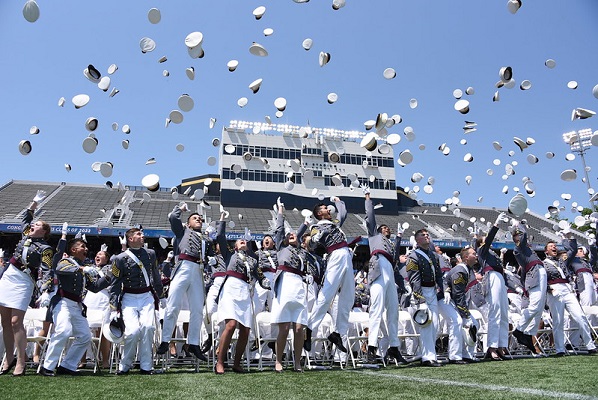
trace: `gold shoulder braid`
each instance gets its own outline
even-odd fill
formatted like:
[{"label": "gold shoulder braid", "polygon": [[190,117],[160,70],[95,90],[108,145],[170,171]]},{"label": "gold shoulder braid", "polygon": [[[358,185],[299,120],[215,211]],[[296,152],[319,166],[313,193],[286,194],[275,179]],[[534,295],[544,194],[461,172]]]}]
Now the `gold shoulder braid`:
[{"label": "gold shoulder braid", "polygon": [[117,268],[116,263],[117,262],[113,262],[112,265],[111,272],[112,270],[112,275],[117,278],[120,276],[120,270]]}]

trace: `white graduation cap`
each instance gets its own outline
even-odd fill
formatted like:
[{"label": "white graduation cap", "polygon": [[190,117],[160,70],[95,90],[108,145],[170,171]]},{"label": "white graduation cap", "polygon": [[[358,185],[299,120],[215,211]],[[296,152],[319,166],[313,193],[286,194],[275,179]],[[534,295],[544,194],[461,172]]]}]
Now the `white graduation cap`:
[{"label": "white graduation cap", "polygon": [[109,177],[112,175],[113,169],[113,164],[110,162],[102,162],[100,166],[100,172],[103,177]]},{"label": "white graduation cap", "polygon": [[263,80],[262,78],[258,78],[249,84],[249,88],[254,94],[258,92],[261,86]]},{"label": "white graduation cap", "polygon": [[87,153],[91,154],[91,153],[95,152],[96,148],[97,148],[98,142],[97,138],[90,136],[89,136],[84,139],[82,144],[83,150]]},{"label": "white graduation cap", "polygon": [[152,157],[148,159],[145,164],[148,165],[154,164],[156,163],[156,159],[153,157]]},{"label": "white graduation cap", "polygon": [[238,60],[233,60],[235,59],[231,60],[227,63],[227,67],[230,72],[231,72],[235,71],[238,66],[239,63]]},{"label": "white graduation cap", "polygon": [[512,68],[509,66],[505,67],[500,68],[499,72],[499,76],[502,82],[505,84],[510,81],[511,81],[512,77]]},{"label": "white graduation cap", "polygon": [[338,99],[338,95],[336,93],[332,92],[327,95],[327,101],[330,105],[331,104],[335,103]]},{"label": "white graduation cap", "polygon": [[152,52],[155,49],[156,45],[155,41],[152,39],[147,37],[143,37],[140,41],[140,43],[139,43],[142,53]]},{"label": "white graduation cap", "polygon": [[277,109],[277,110],[281,112],[285,110],[286,108],[287,103],[286,99],[282,97],[275,98],[274,105]]},{"label": "white graduation cap", "polygon": [[588,109],[580,108],[575,108],[572,112],[571,120],[573,121],[577,119],[586,119],[591,117],[597,114],[593,111]]},{"label": "white graduation cap", "polygon": [[255,56],[264,57],[268,56],[268,53],[264,46],[258,43],[254,42],[253,43],[249,48],[249,52]]},{"label": "white graduation cap", "polygon": [[87,131],[92,132],[96,130],[98,126],[98,119],[94,117],[89,117],[86,121],[85,123],[85,127]]},{"label": "white graduation cap", "polygon": [[253,14],[256,20],[260,20],[266,11],[266,7],[264,6],[259,6],[253,10]]},{"label": "white graduation cap", "polygon": [[117,88],[113,88],[108,96],[112,98],[113,97],[118,93],[120,92]]},{"label": "white graduation cap", "polygon": [[383,76],[384,78],[389,80],[395,78],[396,76],[396,71],[392,68],[386,68],[383,72]]},{"label": "white graduation cap", "polygon": [[467,114],[469,111],[469,101],[463,99],[459,99],[454,105],[454,109],[457,111],[458,111],[463,114]]},{"label": "white graduation cap", "polygon": [[201,46],[203,42],[203,35],[201,32],[195,31],[197,32],[192,32],[187,35],[185,39],[185,45],[186,45],[188,49],[194,49]]},{"label": "white graduation cap", "polygon": [[144,177],[143,177],[141,182],[143,186],[147,188],[150,191],[154,192],[158,190],[159,190],[160,186],[159,181],[159,176],[156,174],[149,174]]},{"label": "white graduation cap", "polygon": [[84,94],[81,94],[77,95],[72,98],[72,102],[76,109],[78,109],[87,105],[90,99],[89,95]]},{"label": "white graduation cap", "polygon": [[302,47],[307,51],[309,51],[311,48],[313,44],[313,40],[310,38],[305,38],[302,43]]},{"label": "white graduation cap", "polygon": [[178,102],[178,107],[184,112],[188,112],[192,110],[194,106],[194,100],[187,94],[183,94],[179,97]]},{"label": "white graduation cap", "polygon": [[322,67],[327,64],[330,60],[331,57],[329,53],[325,52],[320,52],[319,55],[319,63],[320,67]]},{"label": "white graduation cap", "polygon": [[195,74],[194,67],[189,67],[187,68],[186,69],[186,73],[187,77],[191,80],[194,80],[195,76]]},{"label": "white graduation cap", "polygon": [[59,107],[63,107],[65,103],[65,99],[66,98],[62,97],[58,100],[58,105]]},{"label": "white graduation cap", "polygon": [[346,0],[333,0],[332,5],[333,10],[338,10],[346,5]]},{"label": "white graduation cap", "polygon": [[178,110],[172,110],[170,113],[168,118],[169,118],[172,123],[179,124],[183,121],[184,118],[182,113]]},{"label": "white graduation cap", "polygon": [[29,132],[30,132],[31,135],[34,135],[39,134],[40,131],[38,127],[34,125],[34,126],[31,127]]},{"label": "white graduation cap", "polygon": [[32,148],[30,141],[26,140],[21,140],[18,147],[19,148],[19,152],[23,155],[27,155],[31,152]]},{"label": "white graduation cap", "polygon": [[563,181],[572,181],[576,179],[577,177],[577,173],[575,169],[568,169],[563,171],[562,171],[560,176]]},{"label": "white graduation cap", "polygon": [[25,4],[23,8],[23,15],[26,20],[31,23],[33,23],[37,21],[40,15],[40,10],[38,4],[33,0],[28,0]]},{"label": "white graduation cap", "polygon": [[520,85],[520,89],[523,90],[529,90],[532,86],[531,82],[528,80],[523,80]]},{"label": "white graduation cap", "polygon": [[238,99],[237,104],[239,107],[243,108],[248,103],[248,99],[246,97],[242,97]]},{"label": "white graduation cap", "polygon": [[147,16],[150,23],[154,24],[158,24],[161,20],[161,13],[159,9],[155,8],[151,8],[148,12],[148,14]]},{"label": "white graduation cap", "polygon": [[99,89],[100,89],[105,92],[110,88],[111,81],[110,77],[106,76],[105,76],[101,78],[97,85]]}]

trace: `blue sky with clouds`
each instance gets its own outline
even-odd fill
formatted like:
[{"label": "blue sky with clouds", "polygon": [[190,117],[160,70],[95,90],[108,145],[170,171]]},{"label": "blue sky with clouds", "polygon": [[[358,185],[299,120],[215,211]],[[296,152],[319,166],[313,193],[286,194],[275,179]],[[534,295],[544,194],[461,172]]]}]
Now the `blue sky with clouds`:
[{"label": "blue sky with clouds", "polygon": [[[38,0],[41,16],[34,24],[24,20],[23,1],[0,1],[0,69],[2,73],[1,146],[3,153],[2,183],[12,179],[103,184],[107,179],[91,169],[92,162],[113,162],[112,181],[139,186],[144,175],[158,173],[163,187],[178,185],[183,178],[218,171],[207,165],[207,158],[219,154],[210,142],[230,120],[263,121],[267,114],[277,123],[364,131],[364,121],[375,119],[378,113],[400,114],[403,121],[388,130],[402,135],[405,127],[412,127],[416,137],[411,143],[405,137],[394,147],[395,155],[408,148],[415,155],[412,164],[397,168],[397,184],[421,189],[417,198],[440,204],[459,190],[462,203],[473,206],[483,196],[482,206],[505,207],[517,188],[524,191],[522,177],[529,177],[537,187],[534,198],[528,197],[530,208],[542,214],[556,199],[569,209],[572,203],[589,204],[580,159],[565,161],[568,150],[561,133],[585,128],[598,129],[597,118],[570,121],[573,108],[598,109],[598,100],[591,92],[597,83],[598,2],[591,0],[524,0],[521,9],[514,15],[507,10],[507,0],[464,2],[432,0],[347,0],[344,9],[332,10],[332,0],[314,0],[300,5],[291,0],[153,1],[107,1],[97,2]],[[120,91],[112,98],[83,76],[82,70],[91,63],[104,75],[112,63],[119,65],[110,83]],[[182,124],[164,124],[183,92],[192,96],[196,106],[185,114]],[[87,117],[99,118],[97,151],[89,155],[82,150]],[[205,58],[193,59],[187,54],[184,38],[193,31],[203,32]],[[474,87],[474,95],[462,95],[471,104],[466,116],[454,110],[453,90]],[[502,66],[511,66],[516,84],[513,89],[495,87]],[[587,154],[591,185],[597,187],[598,148],[592,147]],[[276,119],[273,100],[285,96],[289,105],[281,118]],[[83,92],[92,98],[84,108],[75,109],[70,98]],[[156,42],[156,50],[143,54],[138,43],[145,36]],[[270,55],[259,58],[248,51],[253,41],[262,44]],[[512,139],[532,137],[536,143],[521,152]],[[566,183],[559,178],[564,169],[577,169],[578,179]],[[152,25],[146,16],[152,6],[161,10],[161,22]],[[25,157],[18,152],[19,141],[30,140],[33,150]],[[317,57],[322,50],[331,54],[331,62],[320,68]],[[247,86],[258,77],[264,79],[260,91],[254,95]],[[477,131],[464,135],[463,126],[465,120],[477,122]],[[251,12],[260,5],[267,7],[262,19],[256,20]],[[428,177],[435,177],[432,194],[422,192]],[[382,77],[385,68],[395,68],[397,75],[392,81]],[[515,174],[503,179],[506,163],[514,164]],[[240,61],[237,70],[231,73],[226,66],[231,58]],[[338,93],[338,101],[331,105],[325,99],[329,92]],[[426,177],[416,185],[409,179],[417,171]],[[306,52],[301,45],[305,38],[313,39],[312,49]],[[193,65],[196,79],[190,81],[184,71]],[[452,149],[446,157],[437,148],[444,143]],[[530,80],[531,90],[519,90],[522,80]],[[236,103],[239,98],[248,97],[248,104],[241,109]],[[556,68],[546,68],[546,59],[555,59]],[[132,130],[127,136],[119,129],[126,123]],[[531,153],[540,160],[532,165],[526,160]],[[35,124],[41,131],[36,136],[28,132]],[[578,81],[577,90],[567,88],[569,81]],[[462,161],[467,152],[474,156],[471,163]],[[216,127],[209,129],[209,118],[217,118]],[[264,37],[263,29],[273,28],[273,35]],[[410,109],[410,99],[418,100],[418,107]],[[125,150],[120,143],[127,138],[131,145]],[[501,142],[502,150],[494,150],[493,141]],[[64,107],[57,106],[60,97],[67,99]],[[544,157],[549,150],[555,153],[553,160]],[[562,193],[571,194],[571,201],[562,200]],[[491,101],[497,89],[501,100]],[[145,165],[150,157],[157,159],[155,164]],[[184,152],[177,151],[176,144],[184,144]],[[118,132],[111,128],[113,122],[120,124]],[[68,173],[63,164],[69,163],[73,169]]]}]

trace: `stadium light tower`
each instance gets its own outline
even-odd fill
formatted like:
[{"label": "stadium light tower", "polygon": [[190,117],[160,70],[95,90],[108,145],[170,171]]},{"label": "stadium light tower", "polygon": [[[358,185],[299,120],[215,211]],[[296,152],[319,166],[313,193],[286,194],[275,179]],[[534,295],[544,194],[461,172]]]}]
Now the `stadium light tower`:
[{"label": "stadium light tower", "polygon": [[593,134],[592,129],[587,128],[576,131],[567,132],[563,134],[563,140],[569,145],[572,152],[579,154],[582,161],[584,173],[584,178],[587,185],[588,194],[590,195],[590,204],[593,209],[594,202],[596,202],[598,198],[595,194],[590,182],[588,172],[588,168],[586,164],[585,157],[586,150],[590,148],[593,142],[592,139]]}]

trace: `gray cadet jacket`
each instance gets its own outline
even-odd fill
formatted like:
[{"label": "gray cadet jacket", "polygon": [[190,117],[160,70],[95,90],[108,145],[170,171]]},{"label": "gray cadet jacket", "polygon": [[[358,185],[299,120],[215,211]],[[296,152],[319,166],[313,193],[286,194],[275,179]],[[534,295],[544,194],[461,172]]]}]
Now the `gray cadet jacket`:
[{"label": "gray cadet jacket", "polygon": [[528,236],[526,228],[524,224],[519,223],[517,228],[521,233],[521,239],[519,245],[515,246],[514,251],[514,255],[520,267],[521,280],[524,284],[526,290],[529,290],[539,285],[539,269],[544,267],[543,263],[535,252],[528,246],[528,242],[527,240]]},{"label": "gray cadet jacket", "polygon": [[[347,247],[346,234],[340,229],[347,217],[347,211],[344,202],[340,200],[334,203],[338,213],[338,219],[337,223],[325,219],[319,220],[317,224],[312,225],[310,232],[311,238],[309,245],[311,251],[315,250],[317,247],[321,247],[325,248],[326,252],[330,253],[338,248]],[[313,237],[322,231],[322,235],[317,242]]]},{"label": "gray cadet jacket", "polygon": [[368,235],[368,239],[371,257],[369,261],[368,280],[368,285],[371,285],[381,274],[379,263],[379,257],[383,257],[387,259],[393,268],[393,270],[396,269],[399,253],[401,237],[397,236],[394,242],[377,231],[377,226],[373,203],[371,199],[365,199],[365,206]]},{"label": "gray cadet jacket", "polygon": [[[425,303],[426,301],[422,291],[422,287],[435,287],[437,292],[437,297],[442,297],[444,289],[443,284],[443,277],[438,256],[435,252],[418,247],[418,248],[409,254],[406,266],[406,270],[415,300],[420,304]],[[422,252],[428,257],[426,257],[419,253]]]},{"label": "gray cadet jacket", "polygon": [[[576,256],[578,246],[576,238],[571,238],[573,239],[564,240],[562,244],[567,252],[566,266],[572,274],[579,275],[585,272],[590,273],[594,273],[598,272],[596,265],[596,254],[597,252],[596,245],[591,245],[589,251],[590,255],[590,259],[588,260]],[[578,292],[583,292],[585,288],[584,280],[578,277],[577,282],[577,288]]]},{"label": "gray cadet jacket", "polygon": [[[278,266],[273,281],[272,287],[274,291],[274,296],[278,296],[278,285],[279,279],[283,272],[294,273],[303,277],[310,273],[306,260],[307,252],[299,246],[299,240],[297,246],[286,244],[285,246],[284,217],[282,214],[277,214],[277,224],[274,236],[274,239],[277,250],[278,260]],[[307,229],[307,225],[302,223],[296,235],[299,239]]]},{"label": "gray cadet jacket", "polygon": [[177,204],[169,215],[169,220],[171,228],[176,237],[175,256],[178,256],[178,261],[173,268],[170,278],[173,279],[182,260],[187,260],[206,265],[208,256],[213,256],[214,254],[211,241],[208,236],[183,225],[181,218],[182,211]]},{"label": "gray cadet jacket", "polygon": [[[141,249],[129,249],[139,260],[143,266],[138,265],[126,252],[122,252],[114,258],[111,269],[112,279],[112,283],[110,287],[110,304],[111,310],[121,310],[121,306],[122,296],[126,293],[142,293],[151,291],[154,297],[155,303],[157,302],[157,293],[163,293],[162,283],[158,269],[155,252],[151,249],[139,248]],[[146,271],[149,280],[150,286],[147,285],[142,268]]]}]

